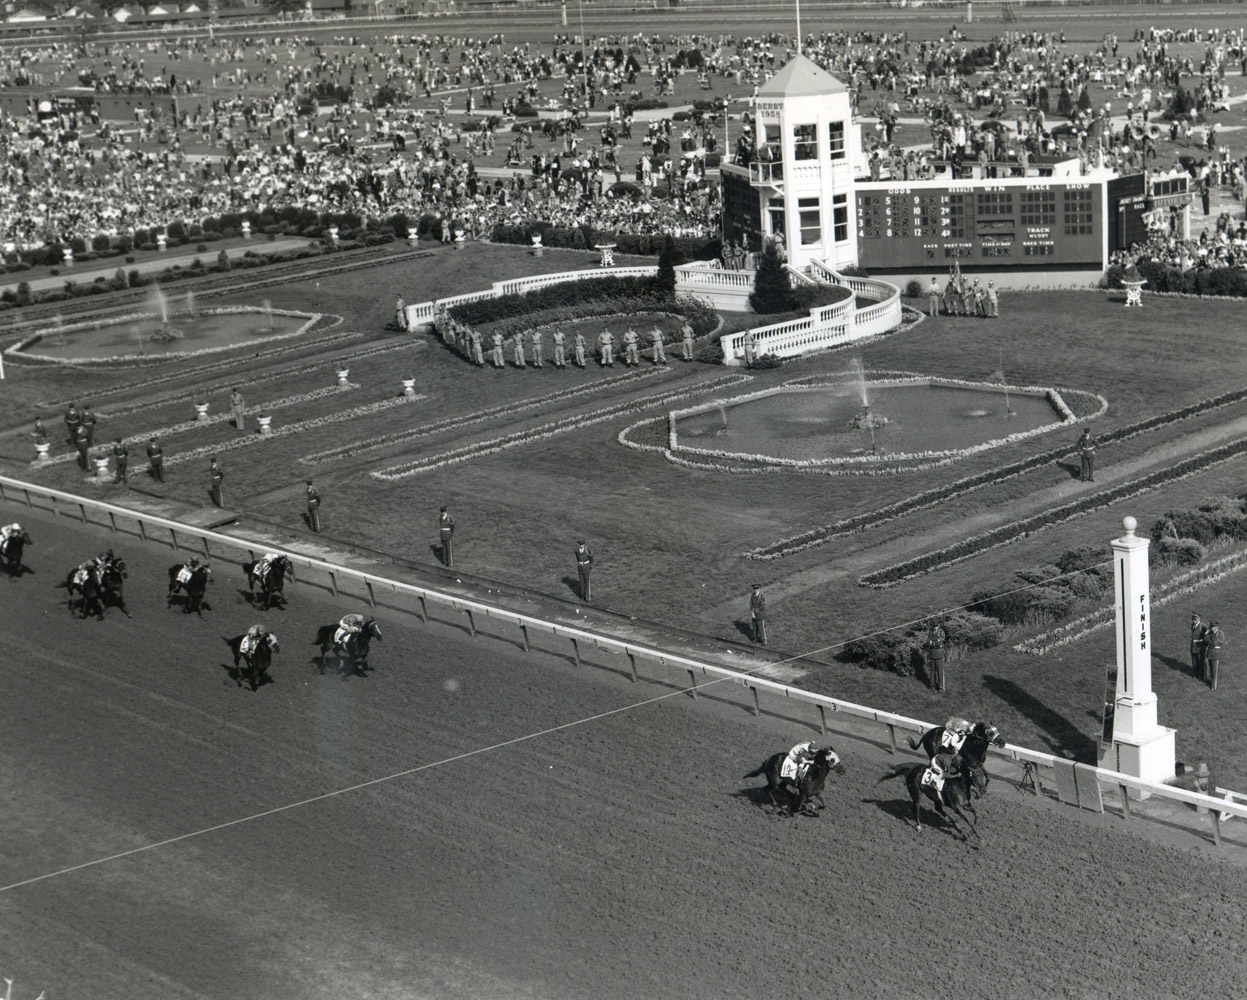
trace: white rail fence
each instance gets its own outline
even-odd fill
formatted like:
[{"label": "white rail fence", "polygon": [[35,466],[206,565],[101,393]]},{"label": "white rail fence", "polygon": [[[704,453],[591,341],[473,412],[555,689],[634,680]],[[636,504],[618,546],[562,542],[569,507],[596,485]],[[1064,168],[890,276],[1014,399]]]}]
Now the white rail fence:
[{"label": "white rail fence", "polygon": [[[0,476],[0,500],[136,537],[143,542],[224,558],[227,553],[246,553],[253,561],[262,551],[283,551],[297,568],[295,582],[320,587],[336,596],[366,600],[370,606],[416,615],[428,623],[436,609],[462,619],[470,636],[506,637],[485,629],[486,624],[519,630],[521,648],[531,652],[539,635],[568,644],[575,665],[583,665],[594,652],[625,656],[631,678],[682,684],[687,677],[688,693],[693,698],[715,694],[726,699],[737,694],[754,715],[767,714],[819,727],[821,733],[848,727],[833,724],[838,716],[885,729],[891,750],[898,750],[897,733],[924,734],[933,724],[808,691],[600,633],[514,612],[499,606],[384,577],[127,508]],[[1061,800],[1103,811],[1102,789],[1119,793],[1122,820],[1131,821],[1130,791],[1195,806],[1194,818],[1205,812],[1210,819],[1214,843],[1221,844],[1221,824],[1232,817],[1247,818],[1247,803],[1240,794],[1228,792],[1221,798],[1070,761],[1010,744],[1002,749],[991,748],[994,756],[1025,766],[1041,790],[1044,780],[1057,788]],[[611,670],[610,663],[588,663]]]},{"label": "white rail fence", "polygon": [[530,277],[494,282],[490,288],[405,306],[408,329],[433,323],[439,310],[452,308],[464,303],[514,294],[521,294],[551,285],[600,277],[654,277],[657,272],[657,264],[628,267],[616,267],[589,269],[538,275]]}]

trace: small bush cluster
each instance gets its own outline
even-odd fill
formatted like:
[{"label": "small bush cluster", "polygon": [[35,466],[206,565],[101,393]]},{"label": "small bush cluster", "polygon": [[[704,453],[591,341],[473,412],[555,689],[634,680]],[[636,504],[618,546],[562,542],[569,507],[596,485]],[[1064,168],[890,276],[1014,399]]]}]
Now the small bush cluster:
[{"label": "small bush cluster", "polygon": [[[925,625],[917,625],[903,633],[887,632],[849,641],[840,657],[865,668],[887,671],[903,676],[911,676],[924,660],[923,645],[925,637]],[[975,611],[965,611],[948,615],[944,622],[947,655],[953,659],[959,659],[973,652],[994,647],[1003,640],[1004,629],[1000,622]],[[871,628],[864,627],[853,630],[859,633],[869,633]]]},{"label": "small bush cluster", "polygon": [[493,242],[529,246],[534,235],[541,235],[543,247],[553,248],[591,249],[600,244],[616,244],[616,253],[644,256],[651,256],[661,253],[667,240],[671,241],[677,262],[718,259],[723,251],[719,237],[669,237],[659,234],[612,233],[596,230],[589,226],[561,227],[538,221],[519,225],[495,225],[490,237]]},{"label": "small bush cluster", "polygon": [[[1145,289],[1152,292],[1163,292],[1230,297],[1247,297],[1247,272],[1238,267],[1201,267],[1184,271],[1179,267],[1157,261],[1144,259],[1135,266],[1139,276],[1146,281]],[[1109,267],[1106,273],[1105,284],[1109,289],[1121,289],[1129,268],[1116,264]]]},{"label": "small bush cluster", "polygon": [[1194,508],[1167,512],[1153,524],[1150,535],[1153,544],[1149,552],[1150,560],[1169,566],[1185,566],[1201,562],[1209,548],[1222,546],[1233,541],[1241,541],[1247,537],[1247,503],[1241,498],[1219,496],[1204,500]]},{"label": "small bush cluster", "polygon": [[1002,587],[991,590],[979,590],[972,596],[970,608],[1006,626],[1044,627],[1052,625],[1069,617],[1080,603],[1097,602],[1112,589],[1111,553],[1107,548],[1085,547],[1065,552],[1055,563],[1018,570]]}]

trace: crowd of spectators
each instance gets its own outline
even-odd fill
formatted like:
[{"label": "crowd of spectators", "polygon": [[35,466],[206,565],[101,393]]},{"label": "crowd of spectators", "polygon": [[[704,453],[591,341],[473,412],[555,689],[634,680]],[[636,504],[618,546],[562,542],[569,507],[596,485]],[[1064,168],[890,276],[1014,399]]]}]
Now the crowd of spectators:
[{"label": "crowd of spectators", "polygon": [[[619,232],[707,235],[719,230],[719,195],[705,172],[719,154],[716,101],[686,119],[649,121],[636,151],[634,109],[673,95],[678,78],[693,73],[703,89],[756,88],[796,51],[790,36],[600,35],[585,46],[566,33],[545,44],[509,44],[503,35],[468,37],[433,35],[321,39],[291,33],[230,40],[185,36],[138,43],[117,39],[8,50],[0,54],[0,91],[33,87],[26,113],[0,111],[0,241],[6,252],[234,212],[293,206],[375,219],[399,213],[443,219],[443,232],[487,237],[495,226],[538,222]],[[958,175],[995,176],[1025,168],[1030,157],[1055,154],[1128,170],[1170,168],[1162,142],[1196,143],[1208,156],[1181,165],[1201,184],[1247,195],[1247,162],[1231,156],[1206,118],[1228,99],[1227,69],[1247,70],[1247,43],[1241,30],[1140,31],[1124,46],[1113,33],[1082,54],[1054,33],[1006,32],[974,45],[955,27],[942,38],[912,42],[905,32],[828,32],[803,39],[802,51],[845,81],[856,109],[878,119],[867,162],[873,177],[925,178],[946,160]],[[83,107],[40,114],[37,94],[72,84],[134,100],[135,120],[118,125]],[[898,122],[917,113],[929,124],[930,142],[900,145]],[[747,130],[734,153],[739,162],[759,154]],[[1185,104],[1174,116],[1173,93],[1184,86]],[[1091,103],[1091,88],[1120,98]],[[483,164],[504,150],[504,168]]]}]

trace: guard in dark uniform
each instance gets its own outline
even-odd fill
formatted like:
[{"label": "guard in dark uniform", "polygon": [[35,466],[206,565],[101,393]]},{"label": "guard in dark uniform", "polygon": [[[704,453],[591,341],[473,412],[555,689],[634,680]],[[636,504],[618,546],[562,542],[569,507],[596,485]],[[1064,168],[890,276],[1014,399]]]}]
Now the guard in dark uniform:
[{"label": "guard in dark uniform", "polygon": [[308,522],[312,532],[320,533],[319,509],[321,501],[320,495],[312,480],[306,480],[306,499],[308,514]]},{"label": "guard in dark uniform", "polygon": [[87,471],[89,467],[89,454],[88,435],[86,429],[79,424],[76,428],[75,432],[76,438],[75,443],[78,453],[78,463],[83,470]]},{"label": "guard in dark uniform", "polygon": [[580,595],[585,602],[591,602],[591,573],[593,558],[591,551],[583,540],[578,540],[575,552],[580,591]]},{"label": "guard in dark uniform", "polygon": [[767,639],[765,621],[766,617],[766,599],[761,589],[761,584],[756,583],[752,585],[749,605],[751,621],[754,634],[754,641],[764,646],[767,646]]},{"label": "guard in dark uniform", "polygon": [[946,633],[938,620],[932,620],[923,644],[926,655],[926,665],[929,684],[931,688],[942,692],[946,690],[945,670],[946,652]]},{"label": "guard in dark uniform", "polygon": [[163,453],[162,448],[157,439],[153,437],[150,441],[147,447],[146,452],[149,459],[149,470],[152,477],[156,482],[163,483]]},{"label": "guard in dark uniform", "polygon": [[224,476],[223,472],[219,465],[215,456],[211,457],[209,473],[210,479],[210,494],[213,504],[219,508],[223,506],[222,493],[222,484]]},{"label": "guard in dark uniform", "polygon": [[1081,464],[1079,477],[1085,481],[1094,481],[1094,459],[1096,448],[1096,442],[1089,429],[1085,428],[1077,444]]},{"label": "guard in dark uniform", "polygon": [[116,461],[116,470],[114,479],[114,483],[127,482],[128,448],[123,442],[121,438],[117,437],[113,445],[112,453]]},{"label": "guard in dark uniform", "polygon": [[1218,681],[1219,663],[1224,639],[1224,635],[1217,621],[1211,621],[1206,634],[1204,655],[1205,667],[1205,679],[1212,690],[1216,690]]},{"label": "guard in dark uniform", "polygon": [[1202,620],[1200,615],[1196,612],[1192,612],[1191,623],[1190,655],[1193,674],[1202,679],[1206,679],[1204,656],[1205,643],[1207,631],[1207,626]]},{"label": "guard in dark uniform", "polygon": [[440,510],[439,523],[439,534],[444,564],[448,567],[453,567],[453,537],[455,529],[455,523],[453,517],[446,506],[442,506]]},{"label": "guard in dark uniform", "polygon": [[66,411],[64,418],[69,440],[71,444],[77,445],[78,439],[78,430],[81,424],[81,415],[75,403],[71,402]]},{"label": "guard in dark uniform", "polygon": [[87,430],[88,447],[94,447],[94,435],[97,419],[88,405],[84,405],[81,414],[81,425]]}]

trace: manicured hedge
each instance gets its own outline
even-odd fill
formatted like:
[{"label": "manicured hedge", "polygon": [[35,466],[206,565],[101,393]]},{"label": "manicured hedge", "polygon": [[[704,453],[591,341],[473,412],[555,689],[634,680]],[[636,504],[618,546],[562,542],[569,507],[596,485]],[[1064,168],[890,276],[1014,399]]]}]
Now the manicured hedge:
[{"label": "manicured hedge", "polygon": [[[666,236],[662,234],[645,234],[613,233],[596,230],[589,226],[557,227],[542,220],[521,225],[496,225],[490,237],[493,242],[529,246],[534,235],[541,235],[543,247],[589,249],[599,244],[616,244],[616,253],[646,256],[661,253]],[[719,259],[722,252],[722,241],[717,237],[672,237],[678,262]]]},{"label": "manicured hedge", "polygon": [[[1166,292],[1234,297],[1247,297],[1247,271],[1239,267],[1198,268],[1184,271],[1179,267],[1151,260],[1142,260],[1135,266],[1139,274],[1146,281],[1145,290],[1153,292]],[[1121,265],[1111,265],[1106,272],[1106,284],[1109,289],[1123,289],[1123,277],[1127,269]]]}]

